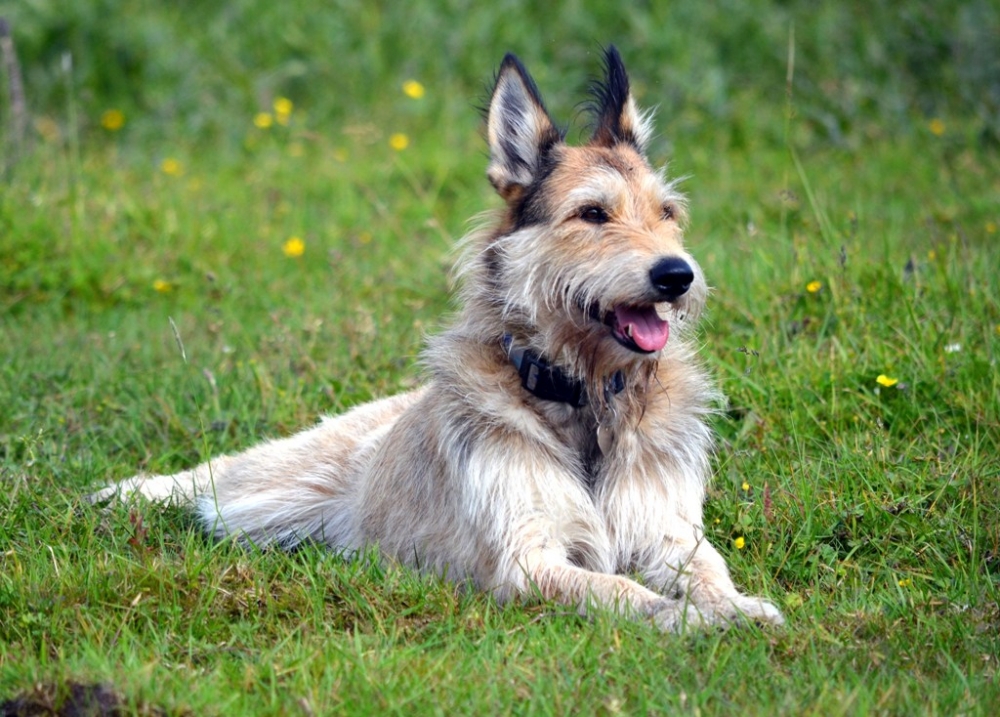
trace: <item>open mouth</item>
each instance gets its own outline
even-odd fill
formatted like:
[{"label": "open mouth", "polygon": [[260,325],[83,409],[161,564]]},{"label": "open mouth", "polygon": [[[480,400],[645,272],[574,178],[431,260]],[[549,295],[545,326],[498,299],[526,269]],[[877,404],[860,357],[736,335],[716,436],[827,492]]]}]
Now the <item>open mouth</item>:
[{"label": "open mouth", "polygon": [[649,354],[660,350],[666,345],[669,335],[669,322],[661,317],[653,304],[644,306],[616,306],[604,316],[603,322],[611,328],[613,337],[623,346],[635,352]]}]

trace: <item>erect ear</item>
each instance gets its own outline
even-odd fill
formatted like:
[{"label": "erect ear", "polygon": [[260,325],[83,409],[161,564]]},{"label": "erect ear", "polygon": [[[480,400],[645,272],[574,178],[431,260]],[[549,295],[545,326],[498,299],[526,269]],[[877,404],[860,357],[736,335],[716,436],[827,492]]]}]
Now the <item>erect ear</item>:
[{"label": "erect ear", "polygon": [[593,99],[592,108],[596,116],[596,127],[590,143],[601,146],[610,147],[622,143],[630,145],[643,155],[652,131],[651,114],[640,111],[637,107],[629,89],[629,81],[621,57],[616,48],[612,44],[605,52],[605,82],[595,82],[590,89]]},{"label": "erect ear", "polygon": [[548,114],[532,79],[518,59],[509,52],[503,59],[491,97],[488,113],[487,126],[490,160],[487,172],[488,178],[500,195],[509,201],[515,200],[532,182],[538,171],[541,160],[551,147],[562,139]]}]

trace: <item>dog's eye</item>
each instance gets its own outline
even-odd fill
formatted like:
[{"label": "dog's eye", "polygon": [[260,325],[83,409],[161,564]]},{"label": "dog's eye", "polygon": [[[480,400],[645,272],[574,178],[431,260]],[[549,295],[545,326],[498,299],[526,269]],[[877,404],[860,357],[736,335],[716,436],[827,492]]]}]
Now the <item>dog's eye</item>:
[{"label": "dog's eye", "polygon": [[609,221],[609,217],[607,213],[601,206],[591,205],[581,209],[579,215],[583,221],[594,224],[603,224]]},{"label": "dog's eye", "polygon": [[676,218],[676,206],[670,203],[665,203],[662,208],[662,218],[665,220],[672,220]]}]

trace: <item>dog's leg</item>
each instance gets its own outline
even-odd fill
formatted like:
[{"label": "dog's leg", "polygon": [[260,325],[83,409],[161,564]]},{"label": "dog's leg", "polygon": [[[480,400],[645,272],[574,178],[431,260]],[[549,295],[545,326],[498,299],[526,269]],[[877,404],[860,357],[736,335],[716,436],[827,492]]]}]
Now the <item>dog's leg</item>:
[{"label": "dog's leg", "polygon": [[[781,612],[769,600],[740,593],[732,581],[723,558],[707,539],[681,538],[664,539],[661,548],[644,567],[645,578],[650,584],[667,593],[687,596],[708,624],[727,625],[744,620],[777,625],[785,622]],[[691,536],[695,535],[695,527],[691,526]]]},{"label": "dog's leg", "polygon": [[692,602],[665,597],[624,576],[591,571],[569,563],[559,556],[547,551],[537,551],[526,557],[524,568],[529,581],[527,588],[537,590],[544,598],[575,607],[583,614],[593,605],[633,619],[650,618],[662,631],[681,632],[687,629],[702,627],[707,621]]},{"label": "dog's leg", "polygon": [[724,560],[717,550],[706,539],[702,538],[693,547],[690,560],[691,580],[689,591],[693,601],[704,614],[711,615],[717,620],[726,624],[745,619],[760,623],[779,625],[784,623],[784,619],[779,609],[771,602],[763,598],[745,595],[738,591],[731,578]]},{"label": "dog's leg", "polygon": [[767,600],[742,594],[733,583],[723,557],[706,539],[702,529],[705,476],[707,472],[707,435],[701,422],[688,423],[682,434],[701,438],[692,442],[693,450],[686,454],[675,446],[656,447],[657,438],[671,433],[662,415],[658,424],[654,406],[648,413],[640,435],[622,434],[619,444],[623,460],[620,472],[610,476],[600,503],[609,525],[629,527],[619,533],[624,539],[617,547],[619,560],[636,568],[643,574],[645,584],[667,596],[691,603],[706,623],[725,626],[743,620],[780,625],[784,620],[779,610]]}]

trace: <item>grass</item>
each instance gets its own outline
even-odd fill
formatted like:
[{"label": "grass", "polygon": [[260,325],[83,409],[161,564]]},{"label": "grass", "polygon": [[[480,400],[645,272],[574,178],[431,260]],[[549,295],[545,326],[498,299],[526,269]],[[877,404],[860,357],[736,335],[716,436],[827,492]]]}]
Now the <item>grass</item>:
[{"label": "grass", "polygon": [[[797,3],[730,7],[726,23],[698,6],[587,13],[571,3],[551,38],[531,14],[420,4],[409,18],[350,1],[331,12],[245,0],[223,11],[154,9],[137,2],[78,4],[67,14],[38,4],[12,17],[36,118],[30,150],[5,171],[0,213],[0,699],[51,707],[105,697],[130,713],[211,714],[437,713],[988,714],[1000,700],[1000,563],[1000,325],[998,159],[990,135],[988,98],[958,58],[923,72],[918,59],[943,45],[916,41],[952,31],[989,66],[989,5],[971,3],[951,19],[928,7],[846,31],[844,11],[804,12]],[[317,417],[415,384],[418,348],[448,313],[450,249],[473,215],[498,203],[484,179],[485,153],[474,108],[487,77],[507,48],[521,53],[558,117],[570,118],[596,53],[590,37],[620,44],[644,105],[661,103],[655,158],[685,176],[693,217],[688,241],[715,288],[703,330],[704,350],[730,401],[716,425],[720,440],[705,526],[744,589],[773,596],[790,618],[784,629],[669,636],[601,614],[588,621],[548,603],[503,606],[445,583],[307,547],[290,554],[211,543],[176,509],[116,507],[103,513],[83,501],[91,488],[142,469],[167,471],[309,425]],[[252,119],[281,95],[296,103],[288,124],[257,129]],[[784,94],[789,22],[795,21],[796,79],[788,115]],[[880,58],[879,47],[906,51],[908,74]],[[125,126],[106,131],[100,117],[109,107],[123,110]],[[400,88],[411,77],[424,83],[427,95],[415,101]],[[74,49],[74,75],[60,74],[61,49]],[[284,255],[290,237],[303,240],[302,257]],[[388,143],[397,131],[411,140],[401,152]],[[462,30],[441,17],[462,10]]]}]

